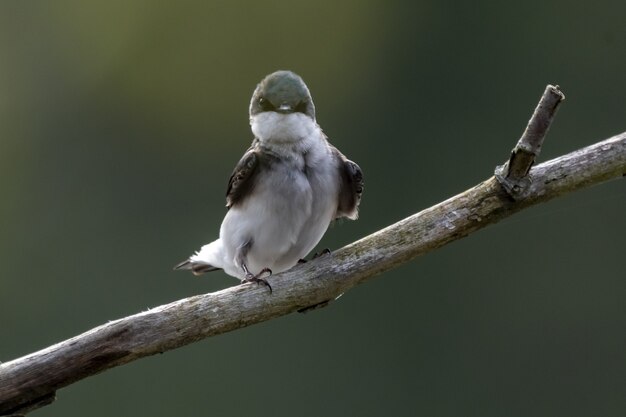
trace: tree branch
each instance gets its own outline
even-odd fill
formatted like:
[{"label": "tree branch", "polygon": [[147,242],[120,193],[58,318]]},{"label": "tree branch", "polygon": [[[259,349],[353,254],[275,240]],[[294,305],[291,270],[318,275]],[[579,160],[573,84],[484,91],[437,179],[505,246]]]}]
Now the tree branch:
[{"label": "tree branch", "polygon": [[619,135],[534,167],[529,172],[531,180],[523,196],[514,201],[494,176],[466,191],[327,255],[272,277],[270,281],[274,291],[271,295],[266,287],[253,284],[240,285],[217,292],[184,299],[102,325],[75,337],[31,354],[0,365],[0,415],[21,414],[52,401],[56,390],[86,377],[140,358],[174,349],[199,340],[264,321],[333,299],[353,287],[381,273],[496,222],[525,208],[603,181],[626,175],[626,132]]},{"label": "tree branch", "polygon": [[524,197],[530,186],[531,178],[528,174],[530,169],[540,152],[543,142],[558,108],[560,104],[565,98],[558,86],[548,85],[545,90],[522,136],[512,151],[509,161],[503,165],[496,168],[495,176],[512,198],[516,200]]}]

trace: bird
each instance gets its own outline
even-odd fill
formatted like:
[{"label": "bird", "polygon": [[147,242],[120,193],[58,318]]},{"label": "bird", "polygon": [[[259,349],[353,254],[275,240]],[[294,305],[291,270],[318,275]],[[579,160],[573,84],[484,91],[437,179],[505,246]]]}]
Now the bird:
[{"label": "bird", "polygon": [[280,70],[267,75],[255,88],[249,106],[249,118],[254,141],[236,165],[228,182],[226,196],[226,214],[221,224],[218,239],[203,246],[186,260],[175,266],[175,270],[188,270],[197,275],[220,269],[244,283],[253,282],[272,288],[266,278],[289,269],[302,261],[319,242],[333,221],[341,218],[357,220],[364,185],[362,169],[332,145],[316,121],[315,107],[309,89],[301,77],[292,71]]}]

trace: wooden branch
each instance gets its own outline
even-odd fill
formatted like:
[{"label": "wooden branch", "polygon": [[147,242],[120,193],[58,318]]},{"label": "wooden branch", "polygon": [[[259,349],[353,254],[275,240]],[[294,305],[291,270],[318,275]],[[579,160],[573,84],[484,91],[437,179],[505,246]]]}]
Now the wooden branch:
[{"label": "wooden branch", "polygon": [[75,337],[31,354],[0,365],[0,415],[21,414],[52,401],[56,390],[86,377],[140,358],[174,349],[199,340],[264,321],[333,299],[353,287],[381,273],[496,222],[525,208],[603,181],[626,175],[626,132],[614,137],[532,168],[530,172],[532,180],[523,198],[513,201],[494,176],[466,191],[336,251],[272,277],[270,281],[274,291],[271,295],[266,287],[253,284],[240,285],[217,292],[184,299],[102,325]]},{"label": "wooden branch", "polygon": [[509,161],[503,165],[496,168],[495,176],[512,198],[516,200],[523,198],[529,189],[531,181],[529,174],[530,169],[540,152],[543,142],[558,108],[560,104],[565,98],[564,94],[560,91],[559,86],[548,85],[543,94],[520,139],[512,151]]}]

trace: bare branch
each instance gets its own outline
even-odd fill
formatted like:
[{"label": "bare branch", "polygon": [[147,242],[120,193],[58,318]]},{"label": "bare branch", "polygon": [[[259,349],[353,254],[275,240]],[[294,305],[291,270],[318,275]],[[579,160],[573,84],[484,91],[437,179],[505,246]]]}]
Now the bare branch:
[{"label": "bare branch", "polygon": [[274,291],[271,295],[266,287],[249,284],[233,287],[217,292],[184,299],[102,325],[80,335],[42,350],[0,365],[0,415],[25,413],[35,405],[50,402],[56,390],[86,377],[140,358],[174,349],[199,340],[281,316],[326,301],[379,274],[509,216],[525,208],[582,188],[626,175],[626,132],[614,137],[534,167],[530,172],[532,180],[523,198],[515,202],[494,176],[466,191],[327,255],[272,277],[270,281]]},{"label": "bare branch", "polygon": [[496,168],[495,176],[511,197],[517,200],[524,197],[530,185],[531,180],[528,176],[530,170],[541,150],[542,145],[559,105],[565,98],[564,94],[560,91],[559,86],[548,85],[545,90],[522,136],[512,151],[509,161],[503,165]]}]

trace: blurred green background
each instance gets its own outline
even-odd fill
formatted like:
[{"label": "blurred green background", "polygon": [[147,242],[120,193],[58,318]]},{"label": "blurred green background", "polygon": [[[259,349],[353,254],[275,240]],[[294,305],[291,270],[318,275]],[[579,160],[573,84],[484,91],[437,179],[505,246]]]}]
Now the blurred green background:
[{"label": "blurred green background", "polygon": [[[566,96],[540,156],[541,162],[626,130],[626,2],[565,2],[316,1],[302,2],[5,1],[0,2],[0,360],[8,361],[80,333],[102,323],[182,298],[238,284],[221,272],[197,278],[170,268],[216,236],[225,211],[224,192],[230,171],[252,139],[247,120],[248,100],[258,80],[275,69],[291,69],[303,76],[314,96],[319,122],[334,144],[364,169],[366,184],[360,220],[332,226],[319,246],[336,248],[460,192],[491,175],[516,143],[547,82],[560,84]],[[35,413],[39,416],[183,415],[260,416],[428,415],[433,416],[622,416],[626,414],[626,289],[624,252],[626,192],[623,181],[615,181],[533,208],[358,287],[327,308],[307,315],[293,315],[214,338],[111,370],[58,391],[58,402]]]}]

